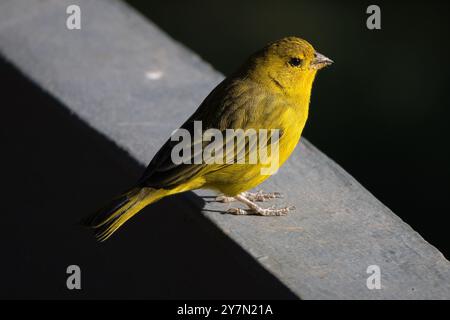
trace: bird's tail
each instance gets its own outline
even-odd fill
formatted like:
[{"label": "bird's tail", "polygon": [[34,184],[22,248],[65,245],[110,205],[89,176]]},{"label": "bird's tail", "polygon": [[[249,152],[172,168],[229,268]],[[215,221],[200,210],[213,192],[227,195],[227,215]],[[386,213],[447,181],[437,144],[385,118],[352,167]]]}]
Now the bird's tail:
[{"label": "bird's tail", "polygon": [[149,204],[155,202],[165,196],[168,192],[162,189],[142,188],[137,188],[132,189],[125,193],[115,198],[101,209],[80,222],[84,225],[93,228],[96,236],[99,241],[103,241],[107,239],[120,227],[129,219]]}]

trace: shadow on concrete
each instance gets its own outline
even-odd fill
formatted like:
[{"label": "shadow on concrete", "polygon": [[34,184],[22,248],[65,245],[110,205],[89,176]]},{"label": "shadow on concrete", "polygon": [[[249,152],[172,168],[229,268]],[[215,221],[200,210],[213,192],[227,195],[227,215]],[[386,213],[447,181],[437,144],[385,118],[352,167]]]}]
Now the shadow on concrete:
[{"label": "shadow on concrete", "polygon": [[[139,177],[143,167],[103,136],[86,125],[53,98],[38,88],[6,62],[0,61],[2,95],[3,100],[1,133],[2,149],[1,163],[3,192],[2,197],[0,247],[2,252],[0,298],[61,298],[65,299],[116,298],[194,299],[199,298],[266,299],[297,299],[295,295],[258,264],[244,251],[198,212],[198,207],[185,197],[196,197],[195,201],[204,201],[193,193],[180,195],[165,199],[147,208],[109,241],[105,243],[96,242],[90,231],[78,226],[77,222],[117,193],[125,189]],[[72,264],[80,265],[82,272],[82,290],[69,291],[66,287],[66,267]]]}]

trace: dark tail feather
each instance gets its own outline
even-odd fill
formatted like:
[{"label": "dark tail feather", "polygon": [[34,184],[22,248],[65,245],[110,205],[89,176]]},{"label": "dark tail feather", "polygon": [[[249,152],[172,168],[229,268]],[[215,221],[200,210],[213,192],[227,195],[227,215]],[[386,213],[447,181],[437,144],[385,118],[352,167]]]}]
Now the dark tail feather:
[{"label": "dark tail feather", "polygon": [[117,197],[110,201],[107,205],[103,207],[99,210],[92,214],[84,218],[80,221],[81,225],[94,228],[99,226],[103,223],[111,216],[122,207],[127,204],[131,200],[126,193]]},{"label": "dark tail feather", "polygon": [[83,219],[80,224],[94,229],[95,235],[98,240],[103,241],[110,237],[116,229],[126,221],[121,221],[120,225],[117,225],[119,218],[133,206],[137,200],[139,194],[141,190],[140,188],[134,188],[129,191],[115,198],[99,210]]},{"label": "dark tail feather", "polygon": [[91,215],[81,221],[82,225],[93,228],[96,236],[98,240],[103,241],[107,239],[120,227],[129,219],[149,204],[155,202],[169,193],[167,190],[157,190],[150,188],[134,188],[129,191],[115,198],[107,205],[98,211]]}]

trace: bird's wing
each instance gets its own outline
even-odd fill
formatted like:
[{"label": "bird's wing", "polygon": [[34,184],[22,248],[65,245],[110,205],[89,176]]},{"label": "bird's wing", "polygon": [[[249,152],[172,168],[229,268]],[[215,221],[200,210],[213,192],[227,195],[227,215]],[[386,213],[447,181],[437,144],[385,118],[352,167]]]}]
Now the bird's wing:
[{"label": "bird's wing", "polygon": [[[212,91],[196,111],[181,127],[189,131],[192,138],[194,135],[194,121],[202,121],[203,132],[210,128],[216,128],[220,130],[230,129],[245,128],[246,114],[249,110],[246,106],[248,103],[245,98],[246,94],[241,94],[237,100],[233,90],[232,85],[225,80]],[[172,160],[171,154],[173,149],[179,142],[168,139],[149,164],[139,181],[139,185],[148,187],[169,189],[177,186],[189,180],[194,177],[204,173],[221,169],[230,164],[217,164],[209,165],[202,162],[201,164],[195,164],[193,160],[194,156],[193,152],[190,163],[175,164]],[[194,144],[201,143],[203,148],[210,142],[196,141],[192,140],[191,147],[193,151]]]}]

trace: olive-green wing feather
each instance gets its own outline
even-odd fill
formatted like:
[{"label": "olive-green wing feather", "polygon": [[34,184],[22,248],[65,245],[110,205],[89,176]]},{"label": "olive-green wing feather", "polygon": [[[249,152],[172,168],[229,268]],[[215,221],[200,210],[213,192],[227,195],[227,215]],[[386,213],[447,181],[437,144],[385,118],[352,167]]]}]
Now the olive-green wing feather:
[{"label": "olive-green wing feather", "polygon": [[[211,128],[216,128],[220,130],[224,130],[228,128],[244,128],[248,111],[245,92],[238,92],[239,96],[236,96],[236,88],[241,87],[224,79],[207,97],[196,111],[181,127],[189,131],[192,138],[194,135],[194,121],[202,121],[202,127],[203,131]],[[180,142],[169,139],[156,154],[146,169],[139,181],[139,185],[148,187],[170,189],[183,183],[200,174],[219,169],[221,165],[195,164],[192,157],[190,163],[176,164],[172,161],[171,155],[173,148]],[[191,148],[193,149],[195,143],[202,143],[204,148],[209,142],[204,142],[192,141]],[[221,166],[227,166],[226,163]]]}]

